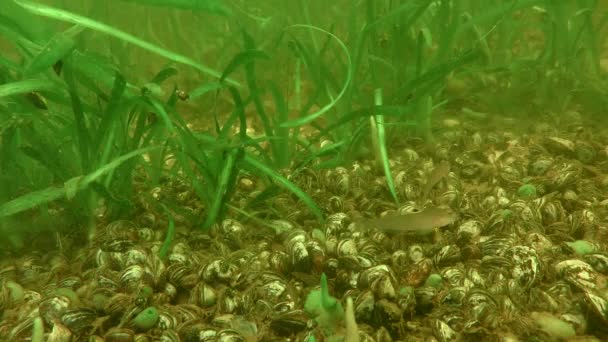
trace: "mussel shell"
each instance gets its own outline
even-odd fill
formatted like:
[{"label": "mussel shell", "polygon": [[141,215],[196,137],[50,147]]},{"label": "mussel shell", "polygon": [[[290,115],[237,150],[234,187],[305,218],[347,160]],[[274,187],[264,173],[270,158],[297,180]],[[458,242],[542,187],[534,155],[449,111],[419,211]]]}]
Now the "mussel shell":
[{"label": "mussel shell", "polygon": [[83,309],[74,309],[68,310],[63,313],[61,317],[61,322],[72,331],[78,334],[91,327],[97,316],[96,312],[94,310],[81,308]]},{"label": "mussel shell", "polygon": [[295,335],[306,329],[308,320],[306,313],[301,310],[294,310],[275,316],[277,317],[273,318],[270,324],[270,328],[280,336],[287,337]]},{"label": "mussel shell", "polygon": [[217,299],[217,295],[215,289],[209,285],[203,282],[199,282],[192,290],[190,293],[190,303],[194,304],[199,305],[204,308],[209,307],[215,305]]},{"label": "mussel shell", "polygon": [[39,312],[45,323],[49,325],[52,325],[54,321],[60,320],[64,312],[69,308],[71,304],[71,300],[67,297],[63,296],[54,296],[45,299],[40,303],[39,308]]},{"label": "mussel shell", "polygon": [[104,342],[133,342],[135,338],[135,333],[131,329],[115,328],[111,328],[104,336]]}]

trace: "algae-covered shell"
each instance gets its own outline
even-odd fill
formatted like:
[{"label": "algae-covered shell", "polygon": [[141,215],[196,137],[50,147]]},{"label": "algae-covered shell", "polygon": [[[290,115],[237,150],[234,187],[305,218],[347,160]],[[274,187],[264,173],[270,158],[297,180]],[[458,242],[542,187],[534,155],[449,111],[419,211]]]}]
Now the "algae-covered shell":
[{"label": "algae-covered shell", "polygon": [[556,317],[552,314],[548,312],[531,312],[529,316],[539,329],[548,336],[551,340],[565,340],[574,337],[576,333],[572,325]]},{"label": "algae-covered shell", "polygon": [[144,331],[148,330],[155,326],[159,318],[159,314],[158,310],[154,307],[148,307],[143,310],[136,315],[131,322],[135,328]]},{"label": "algae-covered shell", "polygon": [[596,149],[590,144],[586,142],[576,142],[574,150],[574,154],[577,160],[583,163],[588,164],[593,162],[597,155]]},{"label": "algae-covered shell", "polygon": [[550,157],[542,156],[538,158],[537,158],[531,162],[528,168],[530,175],[535,176],[541,176],[545,174],[552,166],[554,163],[554,159]]},{"label": "algae-covered shell", "polygon": [[590,241],[584,240],[577,240],[570,242],[565,242],[564,245],[570,250],[574,253],[578,255],[584,255],[591,254],[597,252],[600,248],[599,244]]}]

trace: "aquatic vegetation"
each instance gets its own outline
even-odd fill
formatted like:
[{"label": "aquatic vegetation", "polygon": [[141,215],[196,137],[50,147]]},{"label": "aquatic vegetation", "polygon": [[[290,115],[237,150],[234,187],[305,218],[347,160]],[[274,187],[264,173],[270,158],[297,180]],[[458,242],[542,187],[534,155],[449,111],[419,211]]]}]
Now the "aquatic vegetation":
[{"label": "aquatic vegetation", "polygon": [[116,341],[273,340],[391,341],[409,339],[463,340],[605,338],[608,334],[608,299],[605,277],[608,272],[608,175],[608,52],[608,9],[603,1],[502,0],[314,1],[171,0],[73,1],[0,0],[0,340],[63,341],[89,339]]},{"label": "aquatic vegetation", "polygon": [[308,294],[304,308],[308,314],[312,316],[322,329],[327,333],[331,335],[337,331],[338,325],[343,323],[344,315],[344,310],[340,302],[329,294],[327,279],[326,274],[321,274],[321,288]]},{"label": "aquatic vegetation", "polygon": [[536,196],[537,192],[536,188],[534,185],[530,184],[524,184],[518,188],[518,196],[522,198],[532,198]]},{"label": "aquatic vegetation", "polygon": [[142,330],[148,330],[154,326],[157,322],[159,318],[158,310],[154,307],[148,307],[137,314],[133,320],[133,324],[137,329]]}]

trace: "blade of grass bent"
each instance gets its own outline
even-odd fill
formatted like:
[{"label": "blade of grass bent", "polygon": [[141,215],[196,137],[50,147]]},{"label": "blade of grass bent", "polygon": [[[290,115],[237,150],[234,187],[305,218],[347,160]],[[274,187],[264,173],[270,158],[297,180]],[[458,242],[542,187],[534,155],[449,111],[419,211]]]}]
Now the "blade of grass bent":
[{"label": "blade of grass bent", "polygon": [[[388,156],[388,153],[386,145],[386,141],[384,119],[383,115],[375,115],[371,118],[375,124],[374,126],[376,130],[377,137],[378,159],[381,163],[384,171],[388,188],[396,204],[399,205],[399,201],[396,192],[391,172],[390,163]],[[379,88],[374,91],[374,101],[375,105],[380,106],[383,104],[382,93],[382,89]]]},{"label": "blade of grass bent", "polygon": [[338,37],[331,33],[318,27],[308,25],[299,24],[290,26],[286,29],[293,28],[306,28],[319,31],[328,35],[337,42],[344,52],[347,59],[347,63],[348,69],[346,73],[347,77],[341,90],[338,95],[327,104],[314,113],[298,119],[285,122],[286,123],[281,124],[281,127],[291,128],[301,126],[314,120],[328,111],[338,103],[338,102],[346,92],[352,79],[352,72],[353,74],[351,57],[347,47]]},{"label": "blade of grass bent", "polygon": [[0,98],[5,97],[32,92],[33,91],[48,90],[52,90],[57,85],[49,80],[39,79],[28,79],[24,80],[10,83],[0,85]]},{"label": "blade of grass bent", "polygon": [[315,215],[319,222],[324,222],[324,218],[322,213],[320,209],[316,204],[312,198],[294,184],[270,168],[251,156],[245,155],[243,159],[243,162],[251,167],[260,171],[268,176],[295,195],[306,204],[313,214]]}]

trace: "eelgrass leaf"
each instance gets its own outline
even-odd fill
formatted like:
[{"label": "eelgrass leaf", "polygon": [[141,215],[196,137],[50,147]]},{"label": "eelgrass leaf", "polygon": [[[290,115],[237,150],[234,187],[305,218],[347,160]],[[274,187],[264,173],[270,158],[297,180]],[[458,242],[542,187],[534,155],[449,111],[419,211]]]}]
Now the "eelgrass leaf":
[{"label": "eelgrass leaf", "polygon": [[316,151],[310,150],[310,144],[303,146],[307,152],[302,159],[298,161],[297,165],[294,165],[294,169],[291,173],[292,176],[294,176],[301,172],[302,170],[311,164],[316,160],[320,160],[320,158],[334,154],[337,156],[333,159],[320,162],[315,165],[316,168],[319,169],[327,168],[327,165],[332,165],[339,166],[343,158],[339,155],[340,149],[347,143],[344,141],[340,141],[323,147]]},{"label": "eelgrass leaf", "polygon": [[75,25],[63,32],[59,33],[54,36],[44,45],[42,49],[29,63],[24,71],[26,77],[37,74],[49,68],[66,56],[73,50],[76,48],[76,40],[73,38],[85,29],[77,25]]},{"label": "eelgrass leaf", "polygon": [[277,117],[275,121],[275,132],[276,141],[270,142],[276,145],[274,158],[276,167],[279,168],[283,168],[288,166],[291,152],[292,144],[289,139],[289,128],[283,127],[281,124],[288,121],[288,105],[277,84],[271,81],[269,86],[275,105],[277,113]]},{"label": "eelgrass leaf", "polygon": [[232,97],[234,108],[231,114],[224,122],[221,128],[218,117],[214,115],[215,122],[217,127],[216,128],[218,134],[218,138],[220,141],[224,141],[228,138],[232,128],[236,121],[239,120],[239,135],[242,141],[246,138],[246,129],[247,129],[245,113],[245,106],[239,92],[233,87],[227,85],[227,89]]},{"label": "eelgrass leaf", "polygon": [[219,183],[215,191],[215,196],[207,212],[207,216],[203,224],[202,229],[205,231],[209,229],[221,216],[221,211],[225,208],[225,204],[228,200],[231,192],[234,185],[234,181],[238,172],[236,166],[238,162],[242,157],[243,153],[243,149],[234,149],[226,153],[226,157],[223,164],[219,179]]},{"label": "eelgrass leaf", "polygon": [[435,65],[427,70],[421,75],[401,85],[393,92],[397,97],[401,97],[405,94],[412,94],[419,95],[428,94],[430,89],[437,88],[442,86],[442,82],[448,74],[457,69],[476,60],[480,57],[480,51],[471,49],[464,52],[459,56],[444,62]]},{"label": "eelgrass leaf", "polygon": [[175,225],[172,213],[168,210],[166,206],[161,203],[159,204],[163,209],[168,219],[168,223],[167,232],[165,238],[161,247],[159,251],[159,256],[161,259],[165,259],[168,253],[175,236]]},{"label": "eelgrass leaf", "polygon": [[311,211],[315,216],[319,222],[324,222],[324,218],[320,208],[317,205],[312,198],[293,183],[269,167],[252,156],[245,155],[243,159],[243,163],[250,168],[258,171],[267,176],[299,198]]},{"label": "eelgrass leaf", "polygon": [[150,82],[156,84],[160,84],[162,83],[171,77],[172,77],[178,74],[178,70],[175,67],[169,66],[160,70],[153,78]]},{"label": "eelgrass leaf", "polygon": [[155,6],[172,8],[195,11],[202,11],[218,15],[227,16],[231,14],[231,10],[222,4],[222,1],[216,0],[123,0],[121,1],[140,4],[150,6]]},{"label": "eelgrass leaf", "polygon": [[224,70],[220,78],[220,82],[224,82],[228,76],[232,74],[239,66],[244,65],[251,63],[256,59],[263,59],[268,60],[271,58],[263,51],[255,49],[250,50],[246,50],[235,55]]},{"label": "eelgrass leaf", "polygon": [[[371,133],[377,136],[377,145],[378,151],[375,152],[379,154],[377,157],[380,161],[384,171],[387,185],[393,199],[397,205],[399,205],[399,201],[392,176],[386,143],[385,128],[385,121],[383,115],[373,113],[375,114],[372,118],[375,124],[374,127],[376,131]],[[374,104],[380,107],[383,103],[381,87],[374,91]]]},{"label": "eelgrass leaf", "polygon": [[[107,58],[88,52],[83,52],[78,50],[74,50],[67,60],[68,63],[77,77],[78,82],[86,87],[98,96],[107,101],[107,96],[100,87],[102,85],[109,87],[113,86],[116,73],[119,72],[118,68]],[[134,95],[138,93],[140,89],[134,85],[127,82],[126,85],[128,91]]]},{"label": "eelgrass leaf", "polygon": [[[256,68],[255,59],[253,59],[244,64],[245,73],[247,85],[250,93],[249,97],[255,106],[256,112],[262,123],[265,134],[269,137],[274,137],[274,131],[269,118],[264,107],[262,98],[263,94],[263,89],[259,87],[256,75]],[[254,39],[244,28],[241,32],[245,51],[250,51],[257,50],[256,44]],[[270,146],[274,156],[275,153],[276,145],[271,143]]]},{"label": "eelgrass leaf", "polygon": [[[83,26],[93,30],[107,34],[121,40],[132,44],[166,58],[176,62],[190,66],[198,70],[203,73],[219,78],[221,74],[213,69],[197,62],[189,57],[170,51],[111,26],[95,20],[64,10],[27,0],[13,0],[14,2],[33,13],[46,17]],[[226,82],[238,87],[240,83],[231,79],[226,79]]]},{"label": "eelgrass leaf", "polygon": [[119,118],[119,109],[126,109],[126,106],[121,106],[121,101],[126,89],[126,81],[122,75],[117,72],[115,75],[115,80],[108,103],[104,111],[101,121],[93,133],[93,141],[96,145],[93,150],[102,153],[97,163],[99,165],[103,165],[109,160],[112,149],[115,143],[115,138],[119,129],[119,124],[121,120]]},{"label": "eelgrass leaf", "polygon": [[43,79],[27,79],[25,80],[17,81],[0,85],[0,98],[5,97],[21,94],[29,93],[35,91],[48,90],[52,90],[56,87],[56,83],[49,80]]},{"label": "eelgrass leaf", "polygon": [[221,83],[217,82],[209,82],[211,83],[206,83],[196,88],[189,92],[189,95],[190,99],[194,99],[204,95],[205,94],[209,92],[216,91],[222,89],[223,85]]},{"label": "eelgrass leaf", "polygon": [[18,34],[18,40],[11,39],[15,43],[19,42],[20,44],[26,41],[35,43],[36,44],[42,44],[50,39],[54,31],[48,22],[42,21],[33,14],[12,1],[0,1],[0,27],[10,22],[10,26],[13,32]]},{"label": "eelgrass leaf", "polygon": [[82,103],[76,87],[72,72],[70,68],[66,68],[64,75],[70,96],[75,125],[73,134],[77,137],[76,142],[77,142],[76,146],[79,151],[82,170],[87,173],[90,169],[90,164],[91,142],[84,112],[82,107]]},{"label": "eelgrass leaf", "polygon": [[267,201],[276,196],[280,194],[281,190],[279,186],[272,184],[266,187],[266,188],[255,195],[247,202],[243,209],[247,210],[256,208],[260,207]]},{"label": "eelgrass leaf", "polygon": [[321,82],[320,76],[318,71],[318,67],[312,56],[312,52],[307,49],[304,44],[294,37],[293,39],[287,43],[287,47],[291,50],[295,57],[304,64],[305,68],[309,71],[310,76],[313,80],[317,84]]},{"label": "eelgrass leaf", "polygon": [[[545,3],[547,0],[520,0],[516,1],[499,1],[497,6],[488,6],[484,8],[485,10],[483,13],[477,14],[470,20],[458,26],[455,30],[455,33],[457,37],[460,33],[469,29],[475,25],[480,25],[488,23],[493,23],[499,20],[503,17],[505,17],[514,12],[537,5]],[[559,3],[562,1],[550,1],[553,3]]]},{"label": "eelgrass leaf", "polygon": [[162,103],[161,103],[155,98],[150,97],[144,99],[143,102],[151,106],[152,109],[154,109],[154,113],[159,116],[162,120],[165,126],[171,134],[174,132],[174,126],[169,114],[165,109]]}]

